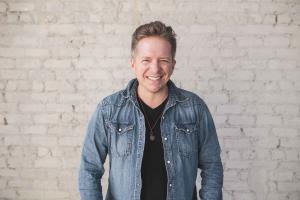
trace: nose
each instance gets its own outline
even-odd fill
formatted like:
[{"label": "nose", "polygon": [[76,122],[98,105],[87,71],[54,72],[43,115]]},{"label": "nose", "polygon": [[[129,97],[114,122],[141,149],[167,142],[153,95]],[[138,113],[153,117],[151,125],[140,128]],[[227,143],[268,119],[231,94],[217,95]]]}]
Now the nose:
[{"label": "nose", "polygon": [[150,69],[152,73],[155,73],[159,72],[161,67],[159,61],[158,60],[154,60],[151,62]]}]

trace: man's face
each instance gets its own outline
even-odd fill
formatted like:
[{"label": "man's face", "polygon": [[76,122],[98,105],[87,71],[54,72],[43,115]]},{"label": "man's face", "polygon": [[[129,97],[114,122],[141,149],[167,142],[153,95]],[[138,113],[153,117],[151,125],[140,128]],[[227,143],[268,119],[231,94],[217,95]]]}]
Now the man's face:
[{"label": "man's face", "polygon": [[132,69],[136,76],[139,83],[139,92],[146,94],[157,94],[162,93],[167,91],[167,83],[174,69],[176,61],[172,58],[171,51],[171,46],[169,42],[159,37],[146,37],[139,41],[137,45],[132,59],[131,60],[131,65]]}]

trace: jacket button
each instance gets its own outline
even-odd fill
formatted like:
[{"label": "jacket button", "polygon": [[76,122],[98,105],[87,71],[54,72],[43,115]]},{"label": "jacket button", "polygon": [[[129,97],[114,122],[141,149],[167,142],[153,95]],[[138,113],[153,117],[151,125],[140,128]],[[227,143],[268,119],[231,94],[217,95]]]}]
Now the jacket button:
[{"label": "jacket button", "polygon": [[120,132],[123,130],[120,128],[117,130]]},{"label": "jacket button", "polygon": [[164,139],[166,142],[167,138],[167,137],[165,137]]},{"label": "jacket button", "polygon": [[171,163],[168,159],[167,163],[170,164]]}]

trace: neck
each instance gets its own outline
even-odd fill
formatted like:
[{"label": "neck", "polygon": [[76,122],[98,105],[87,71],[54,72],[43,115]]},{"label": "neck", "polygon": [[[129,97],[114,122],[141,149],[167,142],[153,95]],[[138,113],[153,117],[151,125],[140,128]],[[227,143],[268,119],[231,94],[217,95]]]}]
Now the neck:
[{"label": "neck", "polygon": [[151,108],[155,108],[161,104],[168,96],[168,89],[166,86],[164,90],[157,93],[153,93],[142,91],[141,92],[141,88],[138,87],[137,92],[138,97]]}]

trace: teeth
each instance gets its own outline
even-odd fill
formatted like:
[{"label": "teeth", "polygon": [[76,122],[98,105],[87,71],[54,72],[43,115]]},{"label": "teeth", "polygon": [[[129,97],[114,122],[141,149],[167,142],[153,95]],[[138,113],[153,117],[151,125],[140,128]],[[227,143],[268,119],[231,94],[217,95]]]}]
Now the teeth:
[{"label": "teeth", "polygon": [[157,77],[149,76],[147,77],[151,80],[157,80],[161,78],[159,77]]}]

